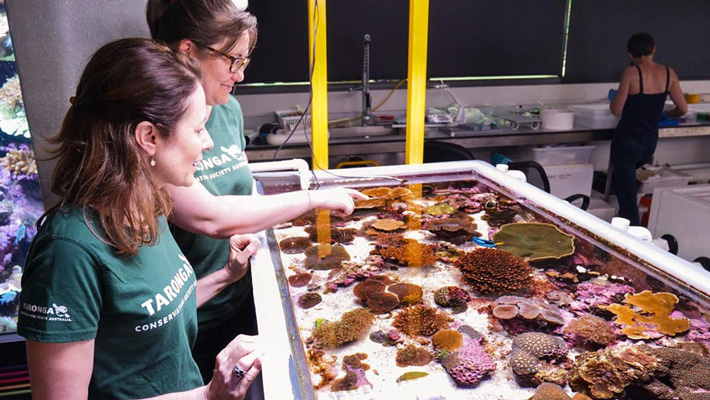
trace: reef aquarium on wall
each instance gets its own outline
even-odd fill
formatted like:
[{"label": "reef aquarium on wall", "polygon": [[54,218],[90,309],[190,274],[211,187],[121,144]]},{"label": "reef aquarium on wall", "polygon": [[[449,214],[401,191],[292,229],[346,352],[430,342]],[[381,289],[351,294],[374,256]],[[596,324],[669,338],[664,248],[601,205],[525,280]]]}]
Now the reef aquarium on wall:
[{"label": "reef aquarium on wall", "polygon": [[[356,211],[346,219],[318,210],[267,231],[268,249],[262,249],[252,266],[260,334],[268,349],[264,362],[266,399],[461,399],[502,400],[586,398],[599,399],[708,399],[710,395],[710,364],[709,273],[656,247],[632,237],[588,213],[513,178],[480,161],[465,162],[331,171],[315,171],[320,187],[349,186],[369,195],[369,199],[356,201]],[[290,189],[287,178],[261,180],[266,194]],[[283,314],[272,308],[280,300]],[[289,382],[291,394],[283,397]],[[281,393],[268,393],[273,386]]]},{"label": "reef aquarium on wall", "polygon": [[5,9],[5,3],[0,1],[0,335],[15,332],[18,310],[21,274],[28,248],[36,232],[35,223],[43,211],[37,168],[25,111]]}]

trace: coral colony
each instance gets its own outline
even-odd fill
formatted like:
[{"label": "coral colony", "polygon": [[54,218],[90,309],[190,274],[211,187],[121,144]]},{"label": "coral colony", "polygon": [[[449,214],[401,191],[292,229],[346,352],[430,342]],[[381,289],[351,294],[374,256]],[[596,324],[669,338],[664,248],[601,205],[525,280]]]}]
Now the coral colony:
[{"label": "coral colony", "polygon": [[43,212],[35,155],[32,149],[20,84],[15,65],[14,54],[10,38],[4,4],[0,4],[0,334],[15,332],[16,328],[22,270],[29,245],[36,234],[35,222]]},{"label": "coral colony", "polygon": [[[404,187],[379,187],[363,190],[371,198],[356,202],[356,212],[344,221],[319,210],[273,229],[281,251],[281,259],[316,398],[383,398],[394,392],[402,398],[473,399],[673,399],[710,399],[710,321],[703,307],[587,239],[570,234],[539,215],[477,181],[468,180]],[[423,394],[436,387],[436,395]]]}]

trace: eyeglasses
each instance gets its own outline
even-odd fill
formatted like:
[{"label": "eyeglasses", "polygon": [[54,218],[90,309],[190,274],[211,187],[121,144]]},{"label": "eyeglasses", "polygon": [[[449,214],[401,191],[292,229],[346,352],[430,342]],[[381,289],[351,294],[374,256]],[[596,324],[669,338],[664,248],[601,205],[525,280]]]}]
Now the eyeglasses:
[{"label": "eyeglasses", "polygon": [[235,57],[229,54],[215,49],[209,46],[197,45],[197,46],[213,52],[218,54],[230,60],[230,64],[229,69],[230,73],[234,73],[238,71],[243,70],[247,67],[251,59],[248,57],[245,58]]}]

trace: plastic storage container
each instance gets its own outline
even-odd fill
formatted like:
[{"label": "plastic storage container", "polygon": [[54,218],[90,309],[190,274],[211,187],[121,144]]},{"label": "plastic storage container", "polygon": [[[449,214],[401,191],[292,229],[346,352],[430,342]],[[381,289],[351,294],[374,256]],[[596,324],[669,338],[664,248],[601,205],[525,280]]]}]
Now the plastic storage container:
[{"label": "plastic storage container", "polygon": [[575,113],[575,123],[578,125],[595,129],[612,129],[616,127],[619,119],[612,114],[607,103],[603,103],[599,104],[573,105],[568,108]]},{"label": "plastic storage container", "polygon": [[655,172],[655,174],[649,176],[643,173],[649,171],[645,171],[637,173],[637,177],[641,182],[639,189],[639,193],[646,194],[653,194],[654,189],[664,187],[680,187],[688,185],[691,179],[691,176],[675,171],[670,170],[666,168],[661,168]]},{"label": "plastic storage container", "polygon": [[540,118],[542,122],[542,128],[549,130],[570,130],[573,128],[574,118],[575,115],[572,111],[555,109],[545,109],[540,112]]},{"label": "plastic storage container", "polygon": [[600,198],[595,198],[594,193],[590,199],[590,203],[588,208],[586,211],[591,214],[607,222],[611,222],[612,218],[614,218],[618,212],[618,208],[604,201]]},{"label": "plastic storage container", "polygon": [[[304,111],[290,110],[283,110],[281,111],[275,111],[276,116],[280,126],[284,129],[290,132],[297,123],[301,117]],[[303,117],[301,124],[304,124],[306,128],[311,128],[311,115],[309,114]]]},{"label": "plastic storage container", "polygon": [[580,164],[589,163],[595,146],[550,146],[548,147],[532,148],[530,151],[525,153],[527,159],[538,162],[544,166],[549,165]]},{"label": "plastic storage container", "polygon": [[[594,165],[590,163],[582,164],[546,165],[543,166],[547,175],[550,185],[550,193],[555,196],[563,199],[572,195],[578,194],[591,195]],[[543,187],[539,177],[535,174],[528,177],[528,181],[536,187]]]}]

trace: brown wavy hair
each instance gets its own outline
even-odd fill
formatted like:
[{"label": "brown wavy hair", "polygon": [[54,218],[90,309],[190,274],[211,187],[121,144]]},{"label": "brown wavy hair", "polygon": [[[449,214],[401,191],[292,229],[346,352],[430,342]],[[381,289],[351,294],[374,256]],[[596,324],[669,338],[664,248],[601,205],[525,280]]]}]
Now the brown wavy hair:
[{"label": "brown wavy hair", "polygon": [[160,41],[176,49],[181,40],[187,39],[198,45],[205,46],[212,46],[226,39],[226,44],[220,50],[226,52],[231,49],[243,33],[249,32],[249,46],[250,52],[255,47],[257,36],[257,20],[251,13],[244,11],[239,11],[231,0],[148,0],[146,8],[146,16],[151,35],[154,40]]},{"label": "brown wavy hair", "polygon": [[61,209],[78,207],[97,216],[100,227],[100,233],[86,217],[90,229],[103,241],[114,247],[119,255],[136,255],[140,246],[155,244],[160,233],[157,216],[168,215],[171,209],[171,200],[166,190],[160,188],[152,178],[134,134],[137,125],[144,120],[154,124],[163,138],[171,136],[188,107],[188,99],[200,85],[200,70],[196,62],[184,55],[148,39],[133,38],[118,40],[104,45],[92,57],[83,71],[71,106],[64,118],[60,132],[48,141],[55,146],[50,152],[57,161],[53,176],[52,191],[61,197],[61,202],[46,213]]}]

